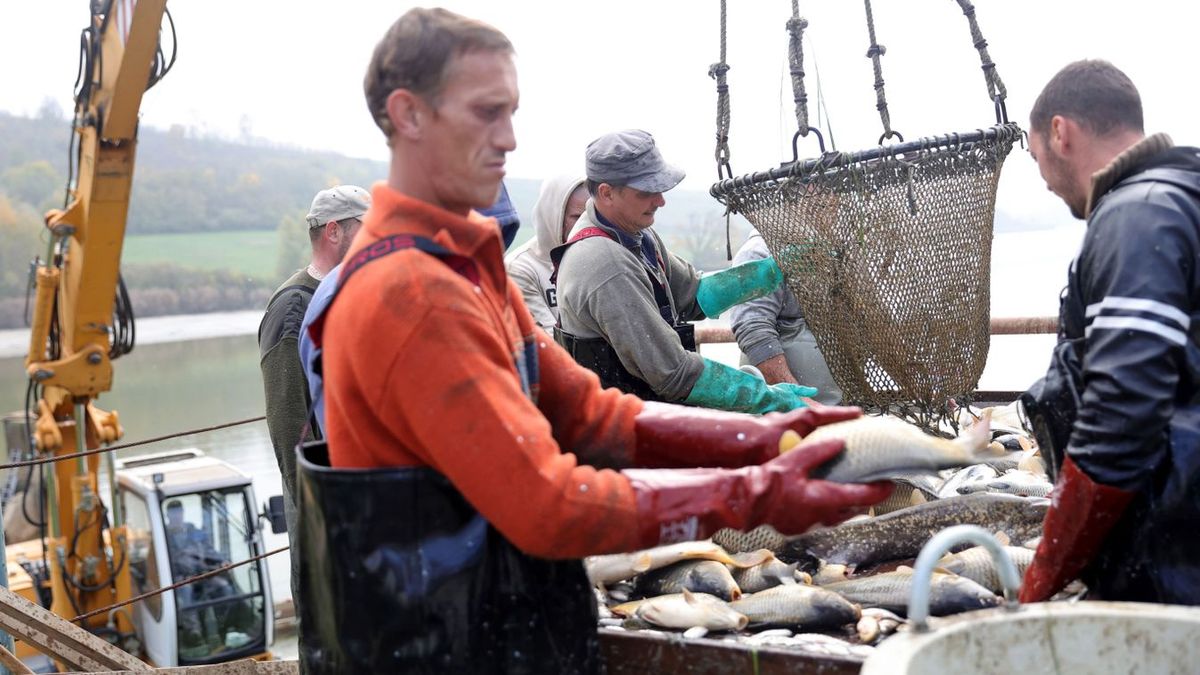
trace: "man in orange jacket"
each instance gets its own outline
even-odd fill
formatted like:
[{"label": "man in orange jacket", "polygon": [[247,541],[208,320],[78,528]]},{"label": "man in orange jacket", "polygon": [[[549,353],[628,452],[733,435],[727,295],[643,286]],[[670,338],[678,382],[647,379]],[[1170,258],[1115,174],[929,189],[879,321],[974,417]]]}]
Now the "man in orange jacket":
[{"label": "man in orange jacket", "polygon": [[313,327],[323,345],[329,469],[311,452],[301,458],[302,529],[305,594],[301,659],[311,671],[593,672],[598,669],[595,604],[579,558],[705,537],[722,527],[746,529],[768,522],[787,534],[841,520],[888,495],[888,486],[835,484],[806,478],[808,471],[842,451],[839,443],[827,443],[779,456],[778,441],[787,428],[806,434],[816,426],[857,416],[857,409],[826,408],[760,417],[657,404],[599,386],[598,380],[538,329],[503,266],[503,245],[495,221],[472,212],[495,201],[507,155],[516,145],[511,120],[519,100],[510,41],[491,26],[439,9],[414,9],[398,19],[377,47],[364,82],[369,106],[392,151],[388,180],[373,189],[373,204],[344,264],[335,301]]}]

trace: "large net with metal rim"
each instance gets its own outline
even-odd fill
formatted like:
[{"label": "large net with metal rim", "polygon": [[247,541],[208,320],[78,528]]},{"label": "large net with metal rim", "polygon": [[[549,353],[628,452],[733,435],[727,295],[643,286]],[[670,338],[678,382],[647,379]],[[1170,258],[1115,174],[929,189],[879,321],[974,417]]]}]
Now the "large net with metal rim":
[{"label": "large net with metal rim", "polygon": [[930,138],[854,155],[832,153],[779,170],[726,181],[713,188],[717,198],[755,224],[784,272],[788,287],[796,296],[847,403],[909,412],[929,424],[945,410],[948,399],[967,400],[979,381],[989,348],[990,256],[995,197],[1001,166],[1021,132],[1015,124],[1003,124],[970,135]]}]

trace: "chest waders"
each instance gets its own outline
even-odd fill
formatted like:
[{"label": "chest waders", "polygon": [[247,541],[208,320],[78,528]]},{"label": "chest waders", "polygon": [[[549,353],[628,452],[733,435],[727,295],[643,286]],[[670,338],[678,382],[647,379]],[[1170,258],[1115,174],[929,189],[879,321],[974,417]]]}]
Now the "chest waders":
[{"label": "chest waders", "polygon": [[[595,601],[580,560],[545,561],[522,553],[476,511],[447,478],[430,468],[332,469],[324,440],[299,447],[298,465],[302,611],[299,657],[305,673],[594,673],[600,670]],[[339,292],[360,266],[401,249],[416,248],[438,258],[466,279],[478,284],[479,277],[474,262],[421,237],[398,235],[374,243],[346,262],[339,283]],[[526,367],[517,369],[525,380],[536,378],[536,352],[531,344],[524,355]],[[319,348],[328,307],[309,329]]]},{"label": "chest waders", "polygon": [[[603,337],[587,338],[579,337],[561,330],[561,317],[554,329],[554,339],[580,364],[599,375],[602,386],[616,388],[624,392],[636,395],[644,400],[664,401],[645,381],[629,372],[624,366],[612,345]],[[651,270],[647,268],[647,275],[651,284],[660,315],[678,336],[684,349],[693,352],[697,351],[694,328],[692,323],[678,321],[670,300],[669,291]],[[551,282],[556,282],[560,261],[567,248],[579,241],[594,237],[603,237],[617,241],[600,227],[589,227],[581,230],[564,245],[553,250],[551,254],[554,270]],[[665,265],[660,256],[658,260],[659,268],[665,273]]]}]

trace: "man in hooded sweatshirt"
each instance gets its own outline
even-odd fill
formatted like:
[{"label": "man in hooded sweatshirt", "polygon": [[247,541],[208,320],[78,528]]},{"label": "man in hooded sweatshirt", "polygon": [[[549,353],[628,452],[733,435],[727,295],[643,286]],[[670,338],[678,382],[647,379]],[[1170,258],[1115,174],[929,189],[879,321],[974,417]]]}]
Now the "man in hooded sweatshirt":
[{"label": "man in hooded sweatshirt", "polygon": [[559,317],[556,287],[552,281],[553,267],[550,257],[550,250],[563,244],[569,232],[584,210],[588,197],[584,178],[572,175],[560,175],[544,181],[533,213],[534,237],[508,254],[504,260],[509,276],[520,288],[526,304],[537,324],[551,333]]}]

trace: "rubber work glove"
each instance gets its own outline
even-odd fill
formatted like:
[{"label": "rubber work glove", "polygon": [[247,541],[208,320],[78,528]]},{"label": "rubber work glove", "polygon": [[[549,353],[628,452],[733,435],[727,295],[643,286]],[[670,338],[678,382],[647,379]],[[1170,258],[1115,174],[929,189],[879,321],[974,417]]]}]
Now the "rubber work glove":
[{"label": "rubber work glove", "polygon": [[1076,577],[1092,561],[1109,532],[1124,512],[1135,493],[1095,482],[1077,466],[1071,457],[1066,455],[1043,526],[1043,534],[1032,563],[1025,574],[1019,597],[1020,603],[1041,602],[1050,598]]},{"label": "rubber work glove", "polygon": [[710,318],[715,318],[731,307],[768,294],[775,290],[784,280],[783,274],[773,257],[769,257],[736,265],[724,270],[704,275],[700,279],[696,295],[697,302],[706,316]]},{"label": "rubber work glove", "polygon": [[763,463],[778,456],[780,439],[785,431],[792,430],[802,438],[820,426],[857,418],[863,413],[859,408],[819,406],[757,416],[648,401],[634,419],[635,444],[629,466],[644,468],[722,467],[733,468]]},{"label": "rubber work glove", "polygon": [[784,535],[801,534],[816,524],[836,524],[889,497],[893,487],[891,483],[840,484],[807,478],[809,471],[838,455],[845,448],[842,439],[831,439],[812,444],[777,457],[763,464],[737,469],[630,469],[622,472],[629,480],[636,497],[639,546],[646,547],[709,537],[718,529],[729,528],[745,531],[769,523]]},{"label": "rubber work glove", "polygon": [[753,375],[709,359],[704,359],[704,370],[684,402],[691,405],[740,412],[759,414],[771,412],[785,412],[807,406],[802,398],[811,398],[819,392],[816,388],[784,383],[769,385],[763,380]]}]

